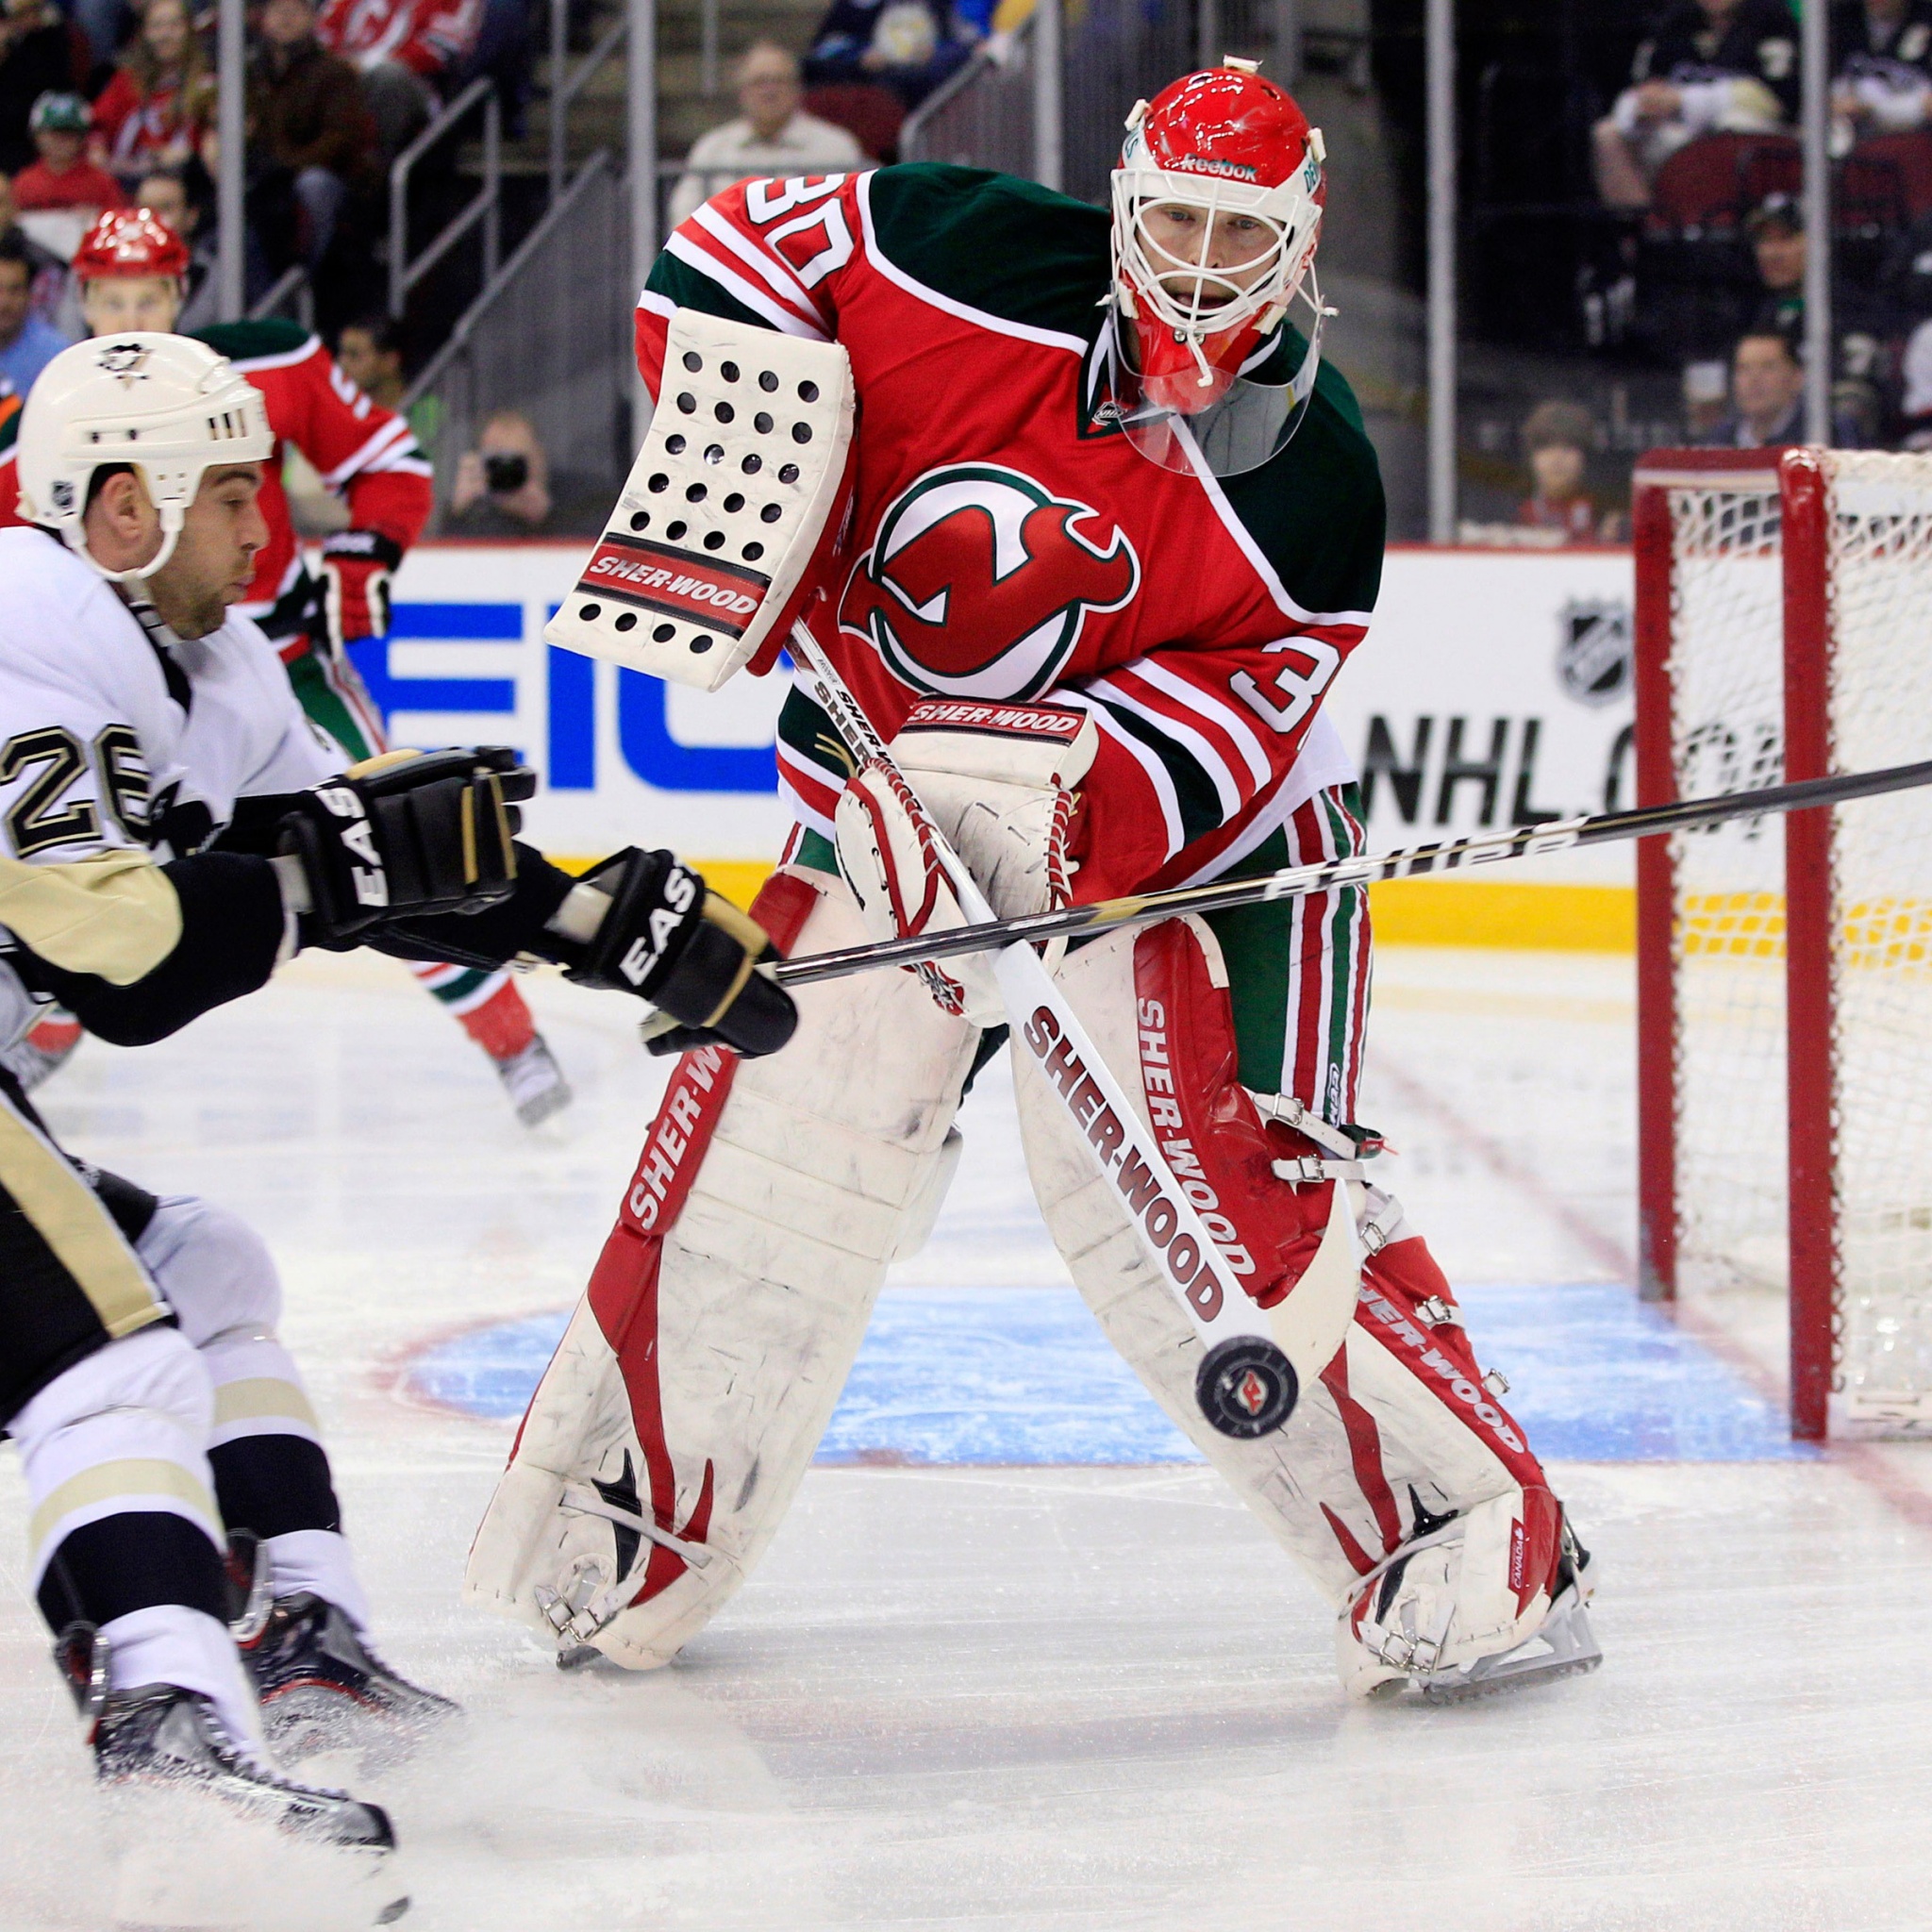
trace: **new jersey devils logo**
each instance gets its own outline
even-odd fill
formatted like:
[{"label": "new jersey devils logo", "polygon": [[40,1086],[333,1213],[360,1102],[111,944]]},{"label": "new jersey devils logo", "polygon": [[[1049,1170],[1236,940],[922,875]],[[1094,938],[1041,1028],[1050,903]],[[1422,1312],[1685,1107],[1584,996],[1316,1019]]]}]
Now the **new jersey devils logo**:
[{"label": "new jersey devils logo", "polygon": [[887,508],[869,552],[855,565],[841,602],[841,626],[871,641],[892,671],[912,687],[937,695],[1028,700],[1055,684],[1074,649],[1089,611],[1112,611],[1128,604],[1139,589],[1141,568],[1124,530],[1107,531],[1091,505],[1054,496],[1030,476],[987,463],[938,468],[918,479]]}]

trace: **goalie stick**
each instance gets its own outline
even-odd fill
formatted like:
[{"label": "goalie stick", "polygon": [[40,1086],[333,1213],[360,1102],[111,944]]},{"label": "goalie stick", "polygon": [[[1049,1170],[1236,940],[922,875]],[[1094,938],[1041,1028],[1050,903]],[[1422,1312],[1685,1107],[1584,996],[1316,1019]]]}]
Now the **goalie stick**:
[{"label": "goalie stick", "polygon": [[853,973],[1117,929],[1173,917],[1222,910],[1386,879],[1423,875],[1712,825],[1732,820],[1819,808],[1932,783],[1932,760],[1871,772],[1802,781],[1709,798],[1559,820],[1501,835],[1475,836],[1294,868],[1264,875],[1129,895],[999,921],[984,920],[941,934],[902,938],[789,959],[764,969],[788,985],[810,984]]},{"label": "goalie stick", "polygon": [[[1041,1063],[1045,1088],[1071,1118],[1104,1183],[1119,1189],[1136,1241],[1204,1345],[1194,1390],[1203,1415],[1219,1433],[1249,1440],[1280,1428],[1293,1411],[1302,1388],[1319,1377],[1340,1350],[1355,1314],[1361,1278],[1353,1204],[1345,1180],[1335,1184],[1329,1220],[1316,1256],[1283,1301],[1270,1311],[1257,1307],[1237,1284],[1152,1134],[1030,944],[1004,942],[993,967],[1017,1045],[1023,1041]],[[856,759],[897,771],[891,754],[818,642],[801,622],[793,624],[791,650]],[[923,826],[966,917],[985,931],[997,929],[989,905],[966,867],[928,817]],[[888,943],[914,948],[908,960],[926,957],[918,936]]]}]

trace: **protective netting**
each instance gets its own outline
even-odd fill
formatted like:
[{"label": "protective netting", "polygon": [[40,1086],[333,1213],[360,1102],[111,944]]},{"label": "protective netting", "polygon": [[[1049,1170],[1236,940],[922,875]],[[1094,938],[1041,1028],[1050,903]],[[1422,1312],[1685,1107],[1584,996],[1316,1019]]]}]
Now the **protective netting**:
[{"label": "protective netting", "polygon": [[[1849,1420],[1909,1420],[1916,1399],[1932,1410],[1932,797],[1921,789],[1844,807],[1833,814],[1835,1164],[1840,1208],[1839,1353],[1835,1381]],[[1832,663],[1830,699],[1834,768],[1858,772],[1932,756],[1932,457],[1845,453],[1828,458]]]},{"label": "protective netting", "polygon": [[[1677,1177],[1679,1284],[1685,1288],[1744,1276],[1783,1282],[1786,1229],[1785,983],[1782,821],[1766,818],[1732,821],[1673,840],[1677,923]],[[1693,798],[1755,789],[1783,778],[1783,637],[1779,498],[1774,471],[1721,487],[1674,487],[1669,491],[1673,526],[1673,751],[1679,795]]]},{"label": "protective netting", "polygon": [[[1846,1422],[1932,1423],[1932,795],[1923,790],[1854,804],[1832,815],[1833,1159],[1839,1211],[1834,1403]],[[1783,830],[1779,821],[1743,821],[1675,841],[1678,940],[1677,1184],[1680,1285],[1738,1277],[1786,1280],[1787,1190]],[[1740,475],[1729,488],[1672,487],[1674,749],[1681,794],[1693,797],[1775,782],[1783,774],[1784,661],[1778,498],[1757,475]],[[1853,772],[1932,757],[1932,457],[1842,453],[1826,458],[1832,769]]]}]

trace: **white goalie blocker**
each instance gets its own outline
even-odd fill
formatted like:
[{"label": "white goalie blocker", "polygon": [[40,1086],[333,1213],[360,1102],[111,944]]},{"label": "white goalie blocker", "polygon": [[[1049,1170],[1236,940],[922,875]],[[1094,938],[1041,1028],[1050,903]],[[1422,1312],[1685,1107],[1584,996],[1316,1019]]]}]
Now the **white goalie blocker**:
[{"label": "white goalie blocker", "polygon": [[679,308],[670,322],[660,395],[638,458],[589,563],[543,633],[548,642],[684,685],[713,691],[755,658],[777,633],[840,502],[853,433],[854,388],[849,356],[837,342],[813,342]]}]

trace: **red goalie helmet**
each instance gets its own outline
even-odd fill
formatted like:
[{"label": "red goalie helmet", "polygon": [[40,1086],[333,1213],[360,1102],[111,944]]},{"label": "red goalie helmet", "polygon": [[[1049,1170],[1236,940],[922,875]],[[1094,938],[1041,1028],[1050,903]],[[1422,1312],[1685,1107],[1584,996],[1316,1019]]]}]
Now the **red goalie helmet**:
[{"label": "red goalie helmet", "polygon": [[82,281],[105,277],[187,276],[191,259],[185,243],[148,209],[109,209],[101,215],[84,238],[73,260],[73,273]]},{"label": "red goalie helmet", "polygon": [[[1274,394],[1284,427],[1261,456],[1254,453],[1257,404],[1243,409],[1245,457],[1223,452],[1241,469],[1274,452],[1298,422],[1318,368],[1321,305],[1310,276],[1324,197],[1324,142],[1291,95],[1247,62],[1233,61],[1185,76],[1134,109],[1112,185],[1112,266],[1117,343],[1132,394],[1122,414],[1129,428],[1168,419],[1149,454],[1172,467],[1192,467],[1173,419],[1189,419],[1196,444],[1212,435],[1207,420],[1232,403],[1244,378]],[[1291,376],[1276,367],[1282,322],[1298,292],[1312,309],[1307,353]]]}]

